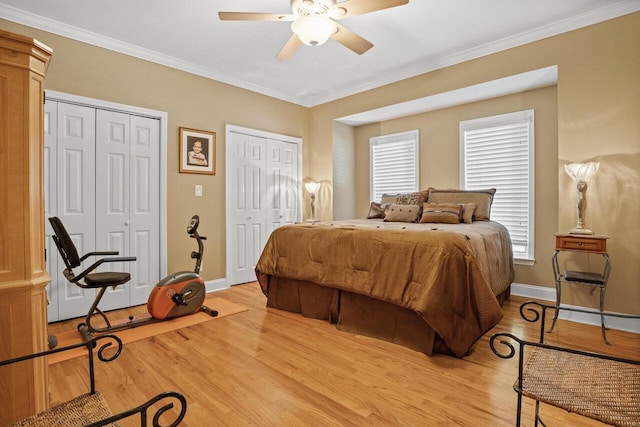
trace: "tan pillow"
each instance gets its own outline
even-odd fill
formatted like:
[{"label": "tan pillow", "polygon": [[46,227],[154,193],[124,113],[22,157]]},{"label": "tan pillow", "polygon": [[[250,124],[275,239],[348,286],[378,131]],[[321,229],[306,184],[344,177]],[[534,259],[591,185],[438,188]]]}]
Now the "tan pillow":
[{"label": "tan pillow", "polygon": [[495,188],[483,190],[456,190],[452,189],[446,190],[440,190],[431,188],[429,192],[427,203],[452,203],[461,204],[474,203],[477,205],[472,217],[472,221],[490,221],[490,216],[491,206],[496,189]]},{"label": "tan pillow", "polygon": [[384,218],[385,216],[386,211],[390,205],[391,204],[383,204],[375,202],[371,202],[370,208],[369,212],[367,216],[367,219],[378,218]]},{"label": "tan pillow", "polygon": [[468,203],[466,204],[462,204],[462,222],[467,223],[467,224],[472,223],[473,219],[473,215],[478,204],[474,203]]},{"label": "tan pillow", "polygon": [[461,215],[463,206],[460,204],[445,203],[441,204],[431,203],[424,203],[420,223],[444,223],[455,224],[460,223]]},{"label": "tan pillow", "polygon": [[421,210],[420,206],[414,205],[409,205],[391,204],[387,210],[386,215],[384,219],[385,222],[417,222]]},{"label": "tan pillow", "polygon": [[397,203],[397,195],[395,194],[383,194],[381,198],[381,204],[393,204]]}]

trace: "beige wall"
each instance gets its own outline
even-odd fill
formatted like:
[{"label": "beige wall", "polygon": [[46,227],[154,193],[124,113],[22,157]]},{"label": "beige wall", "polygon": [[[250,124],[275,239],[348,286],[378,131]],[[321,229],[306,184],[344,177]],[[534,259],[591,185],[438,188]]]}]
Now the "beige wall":
[{"label": "beige wall", "polygon": [[[331,123],[336,118],[553,65],[558,65],[557,104],[557,147],[550,146],[551,139],[535,138],[551,151],[542,151],[538,146],[536,162],[544,168],[536,171],[536,266],[517,266],[516,282],[553,287],[553,277],[549,261],[554,249],[553,232],[566,231],[575,224],[575,188],[561,168],[568,162],[600,160],[602,169],[589,189],[588,222],[593,230],[610,235],[608,247],[613,266],[607,294],[607,309],[630,313],[640,313],[640,244],[640,226],[635,218],[640,217],[640,63],[640,52],[635,45],[640,38],[640,12],[428,73],[311,108],[310,145],[330,151]],[[454,186],[458,184],[457,154],[438,139],[452,137],[441,132],[441,124],[455,119],[447,114],[479,113],[481,108],[471,105],[427,114],[423,117],[438,125],[426,130],[426,125],[417,126],[411,117],[368,126],[356,132],[360,138],[421,127],[421,150],[431,146],[447,159],[442,162],[453,167],[449,171],[436,167],[425,153],[421,152],[421,185]],[[356,147],[357,214],[365,212],[368,205],[368,155],[363,157],[363,146]],[[591,296],[587,287],[576,286],[564,292],[563,301],[570,304],[595,306],[598,292]],[[333,165],[329,156],[312,157],[309,166],[330,176]],[[572,256],[567,265],[599,267],[599,257]],[[501,99],[482,103],[487,112],[500,110]],[[546,119],[550,127],[542,130],[549,135],[553,133],[551,120]],[[536,110],[536,119],[547,113]],[[519,101],[517,96],[512,101],[517,105]]]},{"label": "beige wall", "polygon": [[557,190],[558,186],[557,163],[557,129],[556,86],[545,88],[483,101],[358,127],[355,133],[356,156],[359,160],[356,169],[356,201],[358,208],[356,213],[360,217],[366,216],[370,202],[369,189],[369,137],[415,129],[419,129],[420,139],[420,189],[435,188],[460,188],[459,121],[525,110],[533,109],[535,116],[535,187],[536,195],[535,218],[535,255],[536,263],[534,267],[516,265],[516,282],[544,286],[549,284],[552,269],[549,249],[554,243],[553,233],[557,232],[558,215]]},{"label": "beige wall", "polygon": [[[190,217],[197,213],[201,218],[201,233],[207,237],[202,275],[207,280],[225,278],[225,123],[306,138],[309,109],[215,81],[40,31],[0,19],[0,28],[35,38],[52,48],[54,53],[45,81],[45,89],[168,112],[167,200],[168,272],[194,268],[189,254],[195,249],[193,241],[186,235],[186,225]],[[216,132],[216,176],[178,173],[178,130],[180,126]],[[197,183],[203,185],[203,197],[194,197],[194,187]]]},{"label": "beige wall", "polygon": [[[448,91],[552,65],[558,65],[559,74],[557,87],[426,114],[424,119],[438,126],[421,125],[421,183],[425,186],[456,186],[458,182],[457,157],[448,142],[450,129],[459,117],[474,116],[483,111],[493,114],[508,108],[539,104],[545,111],[536,111],[536,120],[544,120],[543,139],[538,136],[537,162],[544,168],[536,173],[536,252],[537,264],[532,267],[518,266],[517,281],[534,285],[553,286],[549,260],[553,251],[552,233],[569,229],[575,222],[573,204],[575,189],[562,170],[564,162],[596,159],[602,161],[602,170],[589,190],[589,225],[597,231],[610,234],[609,245],[613,266],[607,300],[608,310],[640,313],[640,248],[638,244],[640,207],[640,52],[635,45],[640,38],[640,12],[442,69],[308,109],[227,85],[67,39],[0,19],[0,28],[34,37],[54,48],[54,55],[45,84],[48,89],[169,112],[168,221],[169,270],[189,268],[190,241],[184,238],[184,224],[193,212],[202,215],[202,229],[208,236],[203,275],[208,279],[223,278],[225,274],[224,124],[228,123],[303,137],[303,176],[324,182],[321,196],[328,202],[321,207],[332,213],[332,179],[345,171],[334,169],[334,119],[379,107]],[[217,174],[213,176],[184,175],[177,172],[177,129],[180,125],[217,132]],[[355,213],[363,213],[368,205],[368,180],[362,178],[368,167],[368,154],[363,157],[361,143],[354,147],[355,185],[358,196]],[[378,129],[382,135],[389,129],[416,128],[413,117],[374,125],[353,132],[362,138]],[[584,289],[571,289],[565,302],[590,306],[596,300]],[[429,148],[441,152],[452,169],[443,171],[427,154]],[[552,108],[557,108],[557,145],[553,146],[553,117]],[[204,198],[192,197],[194,184],[203,184]],[[556,92],[558,102],[552,107],[550,92]],[[349,200],[343,193],[335,195],[335,200]],[[340,153],[346,150],[346,138],[341,140]],[[348,135],[348,131],[340,127],[341,135]]]}]

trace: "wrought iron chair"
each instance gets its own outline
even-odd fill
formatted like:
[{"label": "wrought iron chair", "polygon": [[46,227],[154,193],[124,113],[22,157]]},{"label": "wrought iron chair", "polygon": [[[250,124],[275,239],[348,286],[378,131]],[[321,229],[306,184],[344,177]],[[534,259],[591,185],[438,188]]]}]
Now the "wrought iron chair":
[{"label": "wrought iron chair", "polygon": [[[513,388],[518,393],[517,404],[516,425],[520,426],[522,414],[522,395],[535,400],[535,426],[545,425],[540,416],[540,401],[611,425],[624,426],[640,426],[640,361],[546,344],[544,342],[546,310],[561,310],[639,320],[640,316],[544,305],[536,302],[525,302],[520,307],[520,315],[528,322],[540,322],[539,342],[525,341],[509,333],[495,333],[490,340],[491,349],[500,358],[507,359],[518,355],[518,377]],[[529,350],[530,354],[525,363],[525,350]]]},{"label": "wrought iron chair", "polygon": [[[88,341],[25,356],[0,361],[0,373],[4,366],[79,348],[85,347],[87,351],[89,370],[89,392],[78,396],[68,401],[52,407],[47,410],[24,419],[12,425],[12,427],[85,426],[95,427],[108,425],[117,427],[117,421],[139,414],[141,426],[147,426],[149,415],[152,415],[152,426],[160,426],[160,418],[165,414],[162,425],[173,426],[178,426],[186,414],[187,402],[183,395],[174,391],[160,393],[139,406],[117,414],[113,414],[102,394],[96,390],[95,381],[95,356],[101,362],[110,362],[114,360],[121,354],[123,343],[117,336],[107,334],[94,337]],[[177,407],[173,413],[168,413],[173,407]]]}]

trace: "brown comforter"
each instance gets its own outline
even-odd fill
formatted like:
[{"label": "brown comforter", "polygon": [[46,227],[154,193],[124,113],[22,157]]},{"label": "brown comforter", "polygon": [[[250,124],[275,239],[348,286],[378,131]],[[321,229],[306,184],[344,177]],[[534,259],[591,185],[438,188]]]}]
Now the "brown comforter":
[{"label": "brown comforter", "polygon": [[[264,293],[269,294],[269,275],[308,281],[385,301],[415,311],[445,342],[451,351],[458,357],[464,356],[474,342],[502,318],[502,312],[488,281],[490,266],[482,272],[474,252],[480,251],[490,258],[492,248],[481,249],[483,239],[472,238],[472,233],[449,232],[446,227],[426,227],[422,224],[415,224],[409,227],[399,226],[382,229],[378,225],[361,227],[354,224],[298,224],[281,227],[273,231],[256,266],[257,277]],[[512,259],[510,267],[506,269],[509,282],[513,277]]]}]

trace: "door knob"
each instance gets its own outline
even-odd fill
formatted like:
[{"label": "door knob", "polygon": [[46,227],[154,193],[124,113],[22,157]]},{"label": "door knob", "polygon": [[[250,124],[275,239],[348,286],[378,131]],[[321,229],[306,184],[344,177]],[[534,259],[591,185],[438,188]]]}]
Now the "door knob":
[{"label": "door knob", "polygon": [[253,219],[252,216],[247,217],[248,220],[252,220]]},{"label": "door knob", "polygon": [[125,221],[124,224],[125,225],[127,226],[131,223],[129,221]]}]

